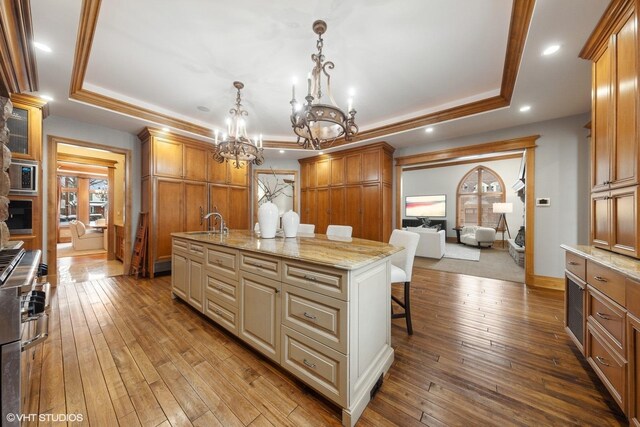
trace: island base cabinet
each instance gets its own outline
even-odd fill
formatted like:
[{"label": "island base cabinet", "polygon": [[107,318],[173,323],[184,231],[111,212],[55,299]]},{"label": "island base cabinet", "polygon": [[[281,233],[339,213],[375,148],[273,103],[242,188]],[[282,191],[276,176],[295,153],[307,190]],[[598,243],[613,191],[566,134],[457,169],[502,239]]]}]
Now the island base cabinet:
[{"label": "island base cabinet", "polygon": [[281,313],[281,283],[270,279],[242,271],[240,275],[240,311],[239,336],[262,354],[279,363],[280,359],[280,335]]},{"label": "island base cabinet", "polygon": [[187,255],[175,251],[172,255],[172,290],[173,294],[180,297],[184,300],[187,300],[188,278]]},{"label": "island base cabinet", "polygon": [[342,406],[347,406],[347,356],[332,349],[285,326],[282,326],[282,352],[281,365],[330,400]]}]

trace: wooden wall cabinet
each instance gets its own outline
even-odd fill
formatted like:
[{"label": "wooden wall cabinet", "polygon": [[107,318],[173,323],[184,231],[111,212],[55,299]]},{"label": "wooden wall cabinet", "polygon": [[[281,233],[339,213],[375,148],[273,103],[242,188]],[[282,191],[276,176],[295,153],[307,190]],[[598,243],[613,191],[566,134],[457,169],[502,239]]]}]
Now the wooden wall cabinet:
[{"label": "wooden wall cabinet", "polygon": [[637,0],[613,0],[605,13],[604,18],[588,40],[581,54],[583,58],[593,61],[591,164],[592,203],[591,208],[591,242],[595,246],[638,258],[640,254],[638,247],[640,232],[637,190],[639,182],[640,156],[639,149],[640,131],[638,119],[640,96],[638,90],[639,67],[638,62],[638,33]]},{"label": "wooden wall cabinet", "polygon": [[141,208],[143,212],[149,212],[148,254],[147,259],[150,276],[171,269],[171,232],[204,230],[210,224],[202,217],[216,208],[222,214],[227,226],[233,229],[248,229],[250,225],[249,206],[250,191],[249,184],[250,168],[245,165],[238,170],[226,162],[218,163],[213,160],[213,153],[207,143],[176,135],[168,134],[155,129],[146,128],[139,135],[142,145],[142,199]]},{"label": "wooden wall cabinet", "polygon": [[301,173],[301,222],[315,224],[315,233],[325,234],[328,224],[349,225],[353,227],[353,237],[382,241],[387,241],[392,231],[391,217],[392,211],[392,159],[394,148],[382,142],[358,148],[299,160]]},{"label": "wooden wall cabinet", "polygon": [[11,151],[13,160],[28,160],[37,162],[37,194],[8,194],[9,200],[30,200],[32,204],[32,233],[27,235],[11,234],[10,241],[24,241],[23,248],[29,250],[42,249],[42,220],[43,216],[42,191],[42,122],[48,113],[46,102],[39,98],[28,95],[14,94],[10,96],[13,106],[13,111],[7,123],[10,133],[8,147]]}]

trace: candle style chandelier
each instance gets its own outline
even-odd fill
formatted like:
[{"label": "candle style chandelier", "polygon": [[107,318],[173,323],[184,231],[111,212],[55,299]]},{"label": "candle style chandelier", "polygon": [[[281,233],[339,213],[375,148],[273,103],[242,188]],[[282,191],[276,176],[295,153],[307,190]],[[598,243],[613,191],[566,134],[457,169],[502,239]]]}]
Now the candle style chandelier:
[{"label": "candle style chandelier", "polygon": [[247,136],[246,125],[244,117],[248,115],[247,111],[242,108],[240,91],[244,88],[244,83],[236,81],[233,84],[237,91],[236,102],[235,107],[229,110],[230,116],[226,121],[227,128],[227,132],[222,134],[222,140],[218,141],[218,130],[214,130],[215,138],[214,143],[217,148],[214,153],[214,160],[221,163],[227,160],[234,160],[234,168],[241,168],[244,162],[259,165],[264,163],[263,152],[262,135],[256,136],[253,141]]},{"label": "candle style chandelier", "polygon": [[[292,107],[291,119],[292,127],[297,137],[297,143],[304,148],[311,148],[317,150],[330,147],[337,138],[344,137],[348,142],[358,131],[358,127],[355,123],[355,112],[352,99],[349,99],[348,111],[346,115],[337,105],[331,93],[331,83],[328,71],[334,68],[334,62],[326,61],[322,52],[323,44],[322,36],[327,28],[326,22],[317,19],[312,26],[314,32],[318,35],[317,46],[318,52],[311,55],[314,66],[307,79],[307,87],[306,104],[299,105],[295,97],[295,82],[292,91],[292,99],[290,103]],[[321,78],[323,74],[326,78],[326,93],[332,105],[320,103],[323,92],[322,93]]]}]

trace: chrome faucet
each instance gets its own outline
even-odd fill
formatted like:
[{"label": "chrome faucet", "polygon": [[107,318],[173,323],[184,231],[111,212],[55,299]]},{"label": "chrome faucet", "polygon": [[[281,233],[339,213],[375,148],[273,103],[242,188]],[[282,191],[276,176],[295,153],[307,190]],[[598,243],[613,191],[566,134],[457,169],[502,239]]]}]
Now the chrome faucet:
[{"label": "chrome faucet", "polygon": [[203,218],[203,219],[208,221],[208,230],[211,231],[210,219],[212,216],[219,220],[220,224],[220,228],[219,232],[222,234],[226,234],[228,230],[223,219],[222,215],[218,212],[211,212],[206,214]]}]

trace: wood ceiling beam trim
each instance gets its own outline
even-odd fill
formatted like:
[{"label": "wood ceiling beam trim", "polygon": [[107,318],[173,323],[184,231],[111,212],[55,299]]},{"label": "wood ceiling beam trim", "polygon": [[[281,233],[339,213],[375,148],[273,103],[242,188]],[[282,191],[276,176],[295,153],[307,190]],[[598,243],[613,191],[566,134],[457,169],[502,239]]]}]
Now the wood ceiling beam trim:
[{"label": "wood ceiling beam trim", "polygon": [[37,91],[39,87],[37,68],[33,43],[33,33],[30,0],[0,0],[0,95],[8,97],[13,93],[30,92]]},{"label": "wood ceiling beam trim", "polygon": [[406,166],[438,161],[443,161],[471,155],[478,155],[499,152],[522,150],[537,147],[535,142],[541,135],[534,135],[515,139],[504,140],[462,147],[458,147],[396,158],[396,166]]},{"label": "wood ceiling beam trim", "polygon": [[486,157],[481,158],[464,160],[448,162],[441,162],[411,167],[403,168],[403,172],[420,170],[436,168],[453,166],[466,164],[487,162],[490,161],[506,160],[509,159],[522,158],[522,153],[515,153],[507,155]]},{"label": "wood ceiling beam trim", "polygon": [[[492,97],[367,130],[362,131],[348,142],[343,139],[336,140],[331,148],[402,132],[428,125],[452,120],[509,106],[513,92],[535,3],[535,0],[513,0],[512,10],[500,94]],[[70,98],[82,102],[136,118],[168,126],[211,139],[213,133],[211,129],[125,102],[83,89],[83,84],[96,28],[101,0],[83,0],[70,88]],[[288,149],[300,147],[294,142],[271,140],[264,143],[264,147]]]},{"label": "wood ceiling beam trim", "polygon": [[79,164],[102,167],[113,168],[118,162],[114,160],[110,160],[102,158],[79,155],[74,154],[62,153],[57,153],[57,160],[60,162],[65,162]]}]

